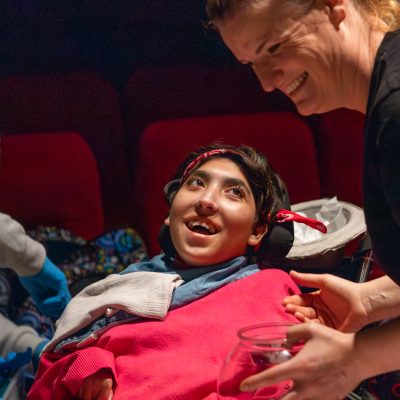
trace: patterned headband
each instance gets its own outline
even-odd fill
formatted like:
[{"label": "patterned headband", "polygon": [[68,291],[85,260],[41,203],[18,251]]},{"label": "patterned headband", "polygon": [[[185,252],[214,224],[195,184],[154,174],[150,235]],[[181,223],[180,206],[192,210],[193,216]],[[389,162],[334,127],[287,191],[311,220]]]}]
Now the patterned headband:
[{"label": "patterned headband", "polygon": [[247,155],[235,150],[231,149],[219,148],[221,149],[216,149],[208,151],[203,153],[197,157],[191,162],[189,164],[184,171],[180,180],[181,183],[183,183],[196,166],[202,161],[210,157],[215,155],[226,154],[232,154],[241,156],[250,159]]}]

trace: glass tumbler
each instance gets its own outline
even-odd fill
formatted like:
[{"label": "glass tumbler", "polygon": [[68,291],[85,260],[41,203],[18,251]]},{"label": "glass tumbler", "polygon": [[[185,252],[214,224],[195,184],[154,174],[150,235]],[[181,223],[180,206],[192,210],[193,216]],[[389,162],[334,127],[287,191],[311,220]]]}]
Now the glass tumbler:
[{"label": "glass tumbler", "polygon": [[286,381],[256,390],[252,392],[241,392],[239,388],[241,382],[246,378],[290,359],[303,348],[303,343],[295,343],[289,347],[287,345],[287,329],[292,325],[289,323],[266,323],[242,328],[238,332],[239,340],[237,344],[226,357],[218,378],[218,395],[220,400],[236,399],[241,400],[246,400],[250,399],[259,400],[278,400],[292,388],[292,381]]}]

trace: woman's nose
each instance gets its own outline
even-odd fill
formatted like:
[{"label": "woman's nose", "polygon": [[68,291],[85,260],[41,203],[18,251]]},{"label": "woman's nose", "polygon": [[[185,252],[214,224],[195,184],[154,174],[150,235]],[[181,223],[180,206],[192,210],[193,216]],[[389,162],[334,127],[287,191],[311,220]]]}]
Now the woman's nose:
[{"label": "woman's nose", "polygon": [[204,192],[202,196],[200,196],[195,205],[196,212],[200,215],[211,215],[215,213],[218,209],[218,206],[216,201],[212,193],[208,192]]},{"label": "woman's nose", "polygon": [[279,84],[283,77],[283,73],[281,70],[272,67],[266,63],[265,64],[259,65],[254,68],[255,73],[262,86],[263,90],[267,92],[271,92],[279,87]]}]

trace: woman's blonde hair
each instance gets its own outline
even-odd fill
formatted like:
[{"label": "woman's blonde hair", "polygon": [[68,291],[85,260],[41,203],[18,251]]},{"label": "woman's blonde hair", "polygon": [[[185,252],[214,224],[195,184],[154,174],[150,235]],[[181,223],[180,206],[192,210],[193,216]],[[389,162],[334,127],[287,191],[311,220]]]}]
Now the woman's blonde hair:
[{"label": "woman's blonde hair", "polygon": [[[356,7],[360,9],[364,17],[373,21],[377,21],[377,28],[383,32],[392,31],[400,28],[400,4],[399,0],[353,0]],[[245,7],[256,2],[265,1],[267,0],[206,0],[206,11],[211,22],[217,20],[223,20],[224,18],[233,14]],[[309,5],[310,1],[304,1],[305,5]],[[296,6],[303,2],[299,1],[296,1]]]},{"label": "woman's blonde hair", "polygon": [[377,23],[377,28],[384,32],[393,31],[400,28],[400,2],[397,0],[353,0],[356,6],[357,6],[363,11],[366,18],[373,18]]}]

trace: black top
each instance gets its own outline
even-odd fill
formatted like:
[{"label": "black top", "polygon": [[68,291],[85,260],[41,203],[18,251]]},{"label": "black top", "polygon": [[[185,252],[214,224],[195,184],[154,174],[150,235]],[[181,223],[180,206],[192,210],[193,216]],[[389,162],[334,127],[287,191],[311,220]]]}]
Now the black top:
[{"label": "black top", "polygon": [[365,135],[364,182],[364,205],[367,227],[371,238],[374,255],[380,266],[393,280],[400,284],[400,30],[395,32],[387,33],[378,51],[373,71],[368,101]]}]

